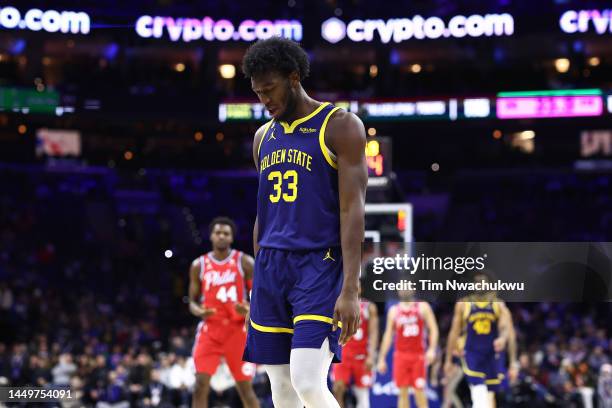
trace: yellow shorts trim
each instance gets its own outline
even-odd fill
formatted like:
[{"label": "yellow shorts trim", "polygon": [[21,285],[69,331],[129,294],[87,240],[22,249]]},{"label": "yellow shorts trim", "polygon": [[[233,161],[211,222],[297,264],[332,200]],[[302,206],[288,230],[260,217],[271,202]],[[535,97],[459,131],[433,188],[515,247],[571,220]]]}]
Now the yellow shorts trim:
[{"label": "yellow shorts trim", "polygon": [[470,370],[465,361],[465,359],[461,359],[462,366],[463,370],[466,375],[474,377],[485,378],[487,377],[486,373]]},{"label": "yellow shorts trim", "polygon": [[[320,315],[308,314],[306,315],[299,315],[295,317],[294,316],[293,323],[295,324],[301,321],[307,320],[314,321],[319,321],[331,324],[333,324],[333,319],[329,317]],[[338,327],[342,328],[342,323],[338,321]]]},{"label": "yellow shorts trim", "polygon": [[292,334],[294,333],[294,329],[287,328],[281,327],[276,327],[264,326],[257,324],[251,320],[250,319],[250,323],[253,328],[259,331],[269,333],[287,333]]}]

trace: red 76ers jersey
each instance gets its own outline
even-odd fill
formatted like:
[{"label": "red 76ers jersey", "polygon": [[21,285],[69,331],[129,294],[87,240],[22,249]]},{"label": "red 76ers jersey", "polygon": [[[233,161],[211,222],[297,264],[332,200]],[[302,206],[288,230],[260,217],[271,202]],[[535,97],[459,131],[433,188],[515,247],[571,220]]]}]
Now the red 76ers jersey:
[{"label": "red 76ers jersey", "polygon": [[420,302],[411,302],[407,303],[399,303],[397,306],[394,323],[396,331],[396,352],[424,353],[425,347],[424,324],[424,320],[421,314],[420,307]]},{"label": "red 76ers jersey", "polygon": [[244,321],[244,317],[239,314],[235,311],[235,303],[242,302],[246,299],[246,290],[244,274],[241,264],[243,253],[240,251],[232,250],[227,258],[220,260],[215,259],[212,252],[210,252],[200,257],[200,280],[202,300],[202,305],[207,308],[213,308],[217,311],[207,318],[207,323],[221,322],[226,324],[232,321]]},{"label": "red 76ers jersey", "polygon": [[348,358],[365,359],[367,355],[368,338],[369,334],[368,332],[369,322],[369,301],[360,301],[360,325],[357,331],[349,341],[343,348],[342,352],[344,357]]}]

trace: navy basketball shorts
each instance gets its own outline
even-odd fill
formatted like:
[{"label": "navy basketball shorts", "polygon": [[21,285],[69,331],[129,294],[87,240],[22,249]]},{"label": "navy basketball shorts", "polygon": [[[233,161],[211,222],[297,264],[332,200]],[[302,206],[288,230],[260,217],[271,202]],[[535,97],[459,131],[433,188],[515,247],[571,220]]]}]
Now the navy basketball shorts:
[{"label": "navy basketball shorts", "polygon": [[340,248],[308,251],[291,251],[267,248],[260,248],[256,256],[250,310],[250,320],[243,360],[259,364],[289,364],[291,350],[298,348],[321,348],[326,338],[329,340],[329,347],[334,356],[334,362],[339,362],[341,358],[341,348],[338,342],[341,329],[332,332],[333,313],[336,301],[341,291],[343,280],[342,258]]},{"label": "navy basketball shorts", "polygon": [[501,365],[500,361],[500,357],[498,353],[482,353],[466,350],[464,358],[462,362],[463,370],[470,385],[476,385],[485,384],[489,391],[495,392],[499,390],[502,382],[505,376],[500,370]]}]

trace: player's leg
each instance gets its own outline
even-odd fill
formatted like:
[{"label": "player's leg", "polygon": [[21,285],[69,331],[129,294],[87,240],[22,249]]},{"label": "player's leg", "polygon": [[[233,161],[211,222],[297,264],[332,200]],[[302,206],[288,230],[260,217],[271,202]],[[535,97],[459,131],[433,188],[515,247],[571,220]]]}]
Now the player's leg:
[{"label": "player's leg", "polygon": [[409,379],[410,386],[414,388],[415,399],[417,407],[422,408],[428,408],[428,402],[426,394],[426,365],[424,355],[419,354],[410,359],[410,363],[411,369]]},{"label": "player's leg", "polygon": [[346,392],[347,387],[345,382],[341,380],[336,379],[333,384],[333,393],[340,407],[343,408],[345,407],[345,402],[344,400]]},{"label": "player's leg", "polygon": [[351,364],[349,360],[344,360],[343,362],[333,365],[332,369],[333,389],[333,393],[341,408],[344,408],[345,404],[345,397],[348,384],[350,384],[351,380]]},{"label": "player's leg", "polygon": [[[490,408],[490,397],[488,394],[488,389],[485,382],[493,359],[489,355],[472,352],[466,352],[464,359],[462,362],[464,374],[465,374],[469,384],[473,408]],[[490,376],[494,376],[493,372]]]},{"label": "player's leg", "polygon": [[327,385],[327,377],[334,354],[330,350],[329,343],[329,339],[326,338],[319,349],[307,348],[293,348],[291,352],[290,363],[290,367],[291,381],[295,390],[304,404],[305,408],[330,408],[339,407],[338,403],[329,389]]},{"label": "player's leg", "polygon": [[255,261],[255,270],[251,298],[250,319],[243,359],[250,362],[263,365],[270,380],[273,404],[277,408],[302,408],[303,406],[291,383],[290,368],[289,364],[293,330],[292,313],[288,307],[284,293],[286,285],[284,283],[286,279],[287,251],[276,250],[267,248],[260,248]]},{"label": "player's leg", "polygon": [[490,408],[490,398],[489,393],[485,384],[477,384],[475,385],[470,385],[470,391],[472,402],[473,408]]},{"label": "player's leg", "polygon": [[255,364],[242,361],[242,352],[244,349],[246,341],[246,333],[242,324],[232,329],[235,332],[228,338],[224,344],[224,356],[230,371],[236,383],[236,388],[241,399],[242,403],[245,408],[259,408],[259,402],[253,389],[251,381],[255,374],[256,368]]},{"label": "player's leg", "polygon": [[198,328],[198,334],[195,341],[193,351],[193,356],[196,372],[196,378],[192,400],[192,408],[208,408],[208,403],[210,392],[210,380],[219,365],[222,352],[217,343],[209,337],[207,327],[201,324]]},{"label": "player's leg", "polygon": [[425,389],[419,389],[415,388],[414,391],[416,404],[418,408],[427,408],[428,406],[428,402],[426,394]]},{"label": "player's leg", "polygon": [[370,408],[369,392],[373,382],[373,373],[366,365],[365,360],[355,360],[352,365],[353,369],[352,373],[353,375],[355,386],[352,388],[357,402],[356,408]]},{"label": "player's leg", "polygon": [[397,403],[398,408],[408,408],[410,407],[409,398],[409,388],[407,387],[400,387],[399,390],[398,401],[398,405]]},{"label": "player's leg", "polygon": [[495,408],[496,406],[496,396],[495,392],[491,391],[488,391],[489,399],[491,408]]},{"label": "player's leg", "polygon": [[355,395],[357,404],[356,403],[356,408],[370,408],[370,398],[369,393],[370,391],[368,387],[353,387],[353,391]]},{"label": "player's leg", "polygon": [[443,403],[442,408],[450,408],[452,405],[456,408],[463,408],[461,401],[456,393],[457,388],[463,377],[463,372],[457,365],[453,365],[453,370],[444,389]]},{"label": "player's leg", "polygon": [[236,387],[244,408],[259,408],[259,402],[257,397],[253,389],[251,380],[247,380],[245,381],[236,381]]},{"label": "player's leg", "polygon": [[270,381],[273,403],[275,408],[303,408],[303,404],[296,392],[292,384],[289,364],[283,364],[281,365],[265,365],[264,367]]},{"label": "player's leg", "polygon": [[210,383],[211,375],[203,373],[196,373],[195,380],[194,391],[192,399],[192,408],[208,408],[208,404],[210,392]]}]

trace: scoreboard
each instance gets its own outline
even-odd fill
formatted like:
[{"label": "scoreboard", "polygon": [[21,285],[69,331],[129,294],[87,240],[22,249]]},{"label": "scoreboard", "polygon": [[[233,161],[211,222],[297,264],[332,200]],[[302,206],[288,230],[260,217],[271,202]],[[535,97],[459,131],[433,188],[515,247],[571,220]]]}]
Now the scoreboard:
[{"label": "scoreboard", "polygon": [[369,178],[386,177],[391,173],[391,162],[392,142],[389,137],[368,137],[366,144],[366,155],[368,171]]}]

